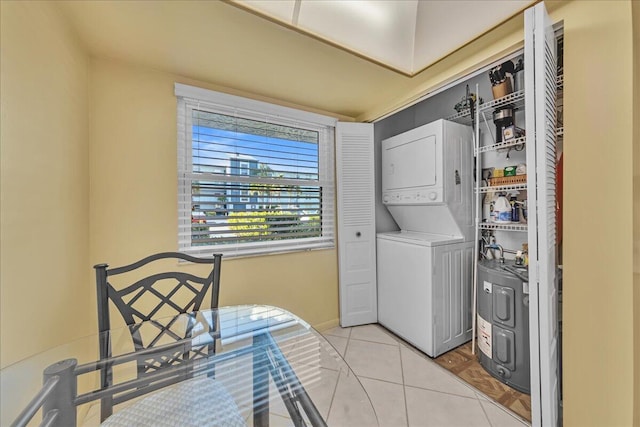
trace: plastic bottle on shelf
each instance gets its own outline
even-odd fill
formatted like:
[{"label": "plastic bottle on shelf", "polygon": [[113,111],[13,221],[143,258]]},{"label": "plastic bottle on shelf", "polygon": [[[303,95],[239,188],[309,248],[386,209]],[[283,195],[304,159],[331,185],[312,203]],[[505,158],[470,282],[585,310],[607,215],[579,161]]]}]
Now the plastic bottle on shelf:
[{"label": "plastic bottle on shelf", "polygon": [[510,199],[511,211],[511,221],[514,222],[519,222],[519,203],[517,200],[516,196],[512,196]]},{"label": "plastic bottle on shelf", "polygon": [[512,211],[510,203],[504,194],[499,195],[494,204],[494,212],[496,212],[496,216],[495,223],[512,223]]}]

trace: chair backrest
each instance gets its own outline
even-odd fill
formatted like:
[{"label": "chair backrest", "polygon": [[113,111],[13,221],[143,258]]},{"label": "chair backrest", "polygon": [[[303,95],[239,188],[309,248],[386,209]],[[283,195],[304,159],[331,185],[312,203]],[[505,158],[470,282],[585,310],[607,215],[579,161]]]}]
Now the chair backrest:
[{"label": "chair backrest", "polygon": [[[182,314],[200,310],[207,292],[211,289],[210,308],[217,308],[220,288],[221,254],[214,254],[212,258],[198,258],[175,252],[166,252],[149,256],[134,263],[119,268],[108,268],[107,264],[95,264],[97,291],[98,328],[101,333],[100,346],[100,359],[111,357],[111,343],[107,331],[111,330],[109,300],[113,303],[129,328],[135,351],[143,350],[160,342],[170,340],[180,341],[191,334],[191,322],[178,328],[174,327],[174,321]],[[139,377],[168,365],[177,365],[187,360],[215,352],[215,344],[201,347],[178,350],[164,354],[155,354],[153,358],[141,357],[138,361],[138,373]],[[158,271],[153,268],[164,260],[183,261],[200,264],[209,264],[212,271],[205,277],[200,277],[183,271]],[[113,403],[112,398],[102,399],[101,412],[102,421],[111,414]],[[101,383],[104,388],[112,384],[112,369],[106,366],[101,375]],[[148,328],[144,331],[140,330],[141,321]],[[145,275],[151,269],[152,274],[139,278],[142,271]],[[130,276],[135,277],[133,284],[126,280]],[[147,330],[150,326],[154,326],[153,331]],[[113,284],[118,281],[118,290]]]},{"label": "chair backrest", "polygon": [[[211,288],[211,308],[217,308],[219,295],[221,259],[222,254],[214,254],[212,258],[198,258],[176,252],[166,252],[149,256],[134,263],[121,267],[108,269],[108,264],[99,264],[94,266],[96,274],[98,309],[98,324],[99,332],[104,332],[110,330],[109,299],[114,303],[127,325],[131,325],[144,321],[150,320],[165,306],[171,307],[178,314],[199,310],[201,306],[207,291]],[[167,259],[180,260],[201,264],[209,264],[213,268],[207,277],[200,277],[184,272],[159,272],[138,280],[131,284],[118,290],[109,282],[110,278],[137,270],[154,262]],[[192,297],[185,303],[180,304],[171,300],[179,291],[192,293]],[[141,306],[149,301],[144,301],[146,295],[154,297],[159,301],[149,309],[142,311]],[[158,288],[160,281],[165,282],[175,280],[175,286]]]}]

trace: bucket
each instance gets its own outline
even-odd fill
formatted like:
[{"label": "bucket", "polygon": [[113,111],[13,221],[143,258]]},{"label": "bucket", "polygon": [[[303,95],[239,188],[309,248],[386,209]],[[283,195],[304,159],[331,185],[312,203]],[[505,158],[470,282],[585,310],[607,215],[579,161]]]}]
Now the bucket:
[{"label": "bucket", "polygon": [[524,90],[524,70],[519,71],[513,74],[513,88],[514,92],[516,92]]},{"label": "bucket", "polygon": [[511,79],[507,76],[503,81],[497,84],[492,86],[492,91],[494,100],[501,98],[511,93],[512,93],[512,88]]},{"label": "bucket", "polygon": [[512,218],[512,211],[511,206],[507,198],[501,195],[496,200],[494,206],[494,210],[496,213],[495,223],[510,223]]}]

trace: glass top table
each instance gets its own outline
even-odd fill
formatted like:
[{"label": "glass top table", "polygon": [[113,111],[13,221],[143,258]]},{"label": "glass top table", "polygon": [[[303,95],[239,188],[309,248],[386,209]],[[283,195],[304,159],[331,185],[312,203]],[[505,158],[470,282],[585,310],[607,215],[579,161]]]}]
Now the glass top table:
[{"label": "glass top table", "polygon": [[[285,310],[273,306],[245,305],[206,310],[145,322],[81,338],[23,360],[0,371],[1,425],[94,426],[257,426],[378,426],[377,417],[366,392],[346,363],[325,338],[298,317]],[[109,357],[99,358],[101,344],[108,352]]]}]

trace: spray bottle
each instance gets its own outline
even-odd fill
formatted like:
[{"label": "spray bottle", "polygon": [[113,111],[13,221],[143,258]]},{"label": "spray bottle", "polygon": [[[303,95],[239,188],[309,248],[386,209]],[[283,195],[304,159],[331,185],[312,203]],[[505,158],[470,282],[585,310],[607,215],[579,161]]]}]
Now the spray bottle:
[{"label": "spray bottle", "polygon": [[483,204],[483,211],[482,218],[487,222],[495,222],[494,211],[495,193],[490,191],[485,194]]}]

